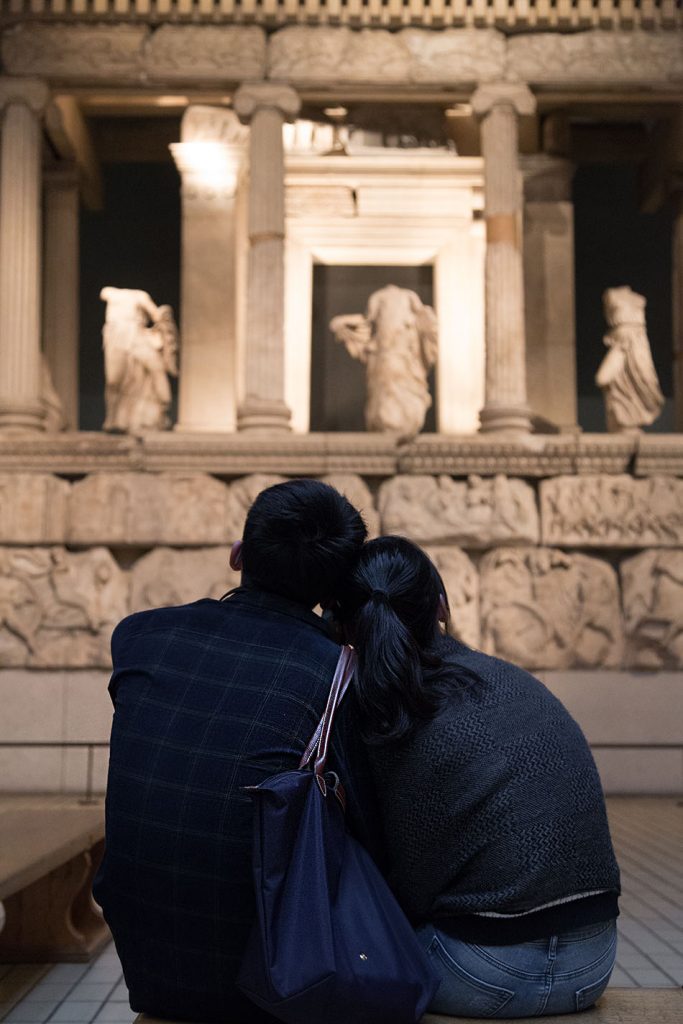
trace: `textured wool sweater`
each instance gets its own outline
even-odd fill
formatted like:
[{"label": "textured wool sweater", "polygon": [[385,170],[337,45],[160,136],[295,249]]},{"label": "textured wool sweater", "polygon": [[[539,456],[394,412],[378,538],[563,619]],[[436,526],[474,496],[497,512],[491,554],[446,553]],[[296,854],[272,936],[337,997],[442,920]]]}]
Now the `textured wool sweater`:
[{"label": "textured wool sweater", "polygon": [[611,843],[600,780],[585,737],[568,712],[540,681],[520,668],[447,639],[442,654],[452,669],[452,687],[440,712],[403,743],[371,748],[372,771],[380,798],[383,833],[389,860],[389,880],[404,908],[415,924],[429,920],[467,940],[502,944],[539,938],[616,917],[620,875]]}]

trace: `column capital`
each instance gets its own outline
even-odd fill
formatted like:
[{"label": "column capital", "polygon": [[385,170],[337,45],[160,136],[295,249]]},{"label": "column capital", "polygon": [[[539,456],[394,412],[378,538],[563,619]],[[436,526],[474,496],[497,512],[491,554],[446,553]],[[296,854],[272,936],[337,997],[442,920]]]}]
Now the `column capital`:
[{"label": "column capital", "polygon": [[13,103],[23,104],[29,107],[36,115],[40,115],[46,108],[50,97],[50,90],[44,82],[38,79],[4,76],[0,76],[0,110]]},{"label": "column capital", "polygon": [[293,88],[285,84],[272,82],[255,82],[241,85],[233,98],[233,107],[240,120],[244,123],[248,123],[258,109],[275,109],[282,115],[284,120],[290,122],[294,120],[300,109],[301,103],[300,98]]},{"label": "column capital", "polygon": [[470,100],[473,111],[478,118],[484,117],[497,107],[512,107],[518,116],[531,115],[536,111],[536,99],[530,89],[524,83],[508,82],[492,82],[480,84],[473,94]]}]

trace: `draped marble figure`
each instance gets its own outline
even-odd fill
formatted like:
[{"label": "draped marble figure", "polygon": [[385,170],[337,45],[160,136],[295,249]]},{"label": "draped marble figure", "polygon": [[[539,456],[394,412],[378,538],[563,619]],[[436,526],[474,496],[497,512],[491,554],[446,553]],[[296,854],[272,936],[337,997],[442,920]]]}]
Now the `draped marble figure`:
[{"label": "draped marble figure", "polygon": [[103,330],[103,341],[105,364],[105,401],[106,417],[102,429],[117,432],[169,429],[169,411],[171,400],[170,376],[177,376],[177,330],[170,305],[157,306],[148,294],[141,290],[110,287],[102,288],[100,297],[106,304],[105,324]]},{"label": "draped marble figure", "polygon": [[602,389],[606,409],[607,427],[610,432],[631,431],[652,423],[660,413],[664,402],[646,331],[645,316],[646,299],[628,287],[608,288],[603,295],[603,308],[609,329],[603,340],[608,349],[595,378],[596,384]]},{"label": "draped marble figure", "polygon": [[424,305],[415,291],[390,285],[371,294],[366,313],[335,316],[329,325],[337,341],[342,342],[351,356],[367,365],[367,392],[365,415],[367,430],[396,433],[402,439],[412,438],[423,428],[427,411],[433,402],[429,393],[427,373],[436,361],[438,336],[436,316],[432,308]]}]

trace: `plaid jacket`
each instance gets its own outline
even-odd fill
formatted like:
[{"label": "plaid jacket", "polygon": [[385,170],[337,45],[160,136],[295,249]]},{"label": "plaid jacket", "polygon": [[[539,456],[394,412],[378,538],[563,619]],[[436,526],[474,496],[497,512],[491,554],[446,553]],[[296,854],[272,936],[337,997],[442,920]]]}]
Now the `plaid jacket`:
[{"label": "plaid jacket", "polygon": [[[250,871],[252,807],[241,787],[257,784],[278,771],[295,768],[321,716],[339,653],[323,621],[305,608],[273,595],[241,588],[224,601],[204,600],[183,607],[163,608],[132,615],[118,625],[112,637],[113,673],[109,689],[114,705],[106,810],[106,852],[93,889],[113,934],[134,1010],[164,1018],[256,1024],[273,1020],[242,997],[233,984],[255,910]],[[369,829],[377,820],[365,757],[353,720],[351,694],[336,723],[332,760],[347,789],[349,819],[356,833],[377,855],[379,842]]]}]

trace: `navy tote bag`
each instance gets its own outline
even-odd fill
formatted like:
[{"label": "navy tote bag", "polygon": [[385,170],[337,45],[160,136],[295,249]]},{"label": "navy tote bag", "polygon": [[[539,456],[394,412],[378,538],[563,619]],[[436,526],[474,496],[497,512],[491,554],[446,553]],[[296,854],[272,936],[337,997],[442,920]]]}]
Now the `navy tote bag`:
[{"label": "navy tote bag", "polygon": [[324,771],[334,714],[354,672],[354,653],[346,646],[342,651],[330,691],[326,710],[297,770],[280,773],[249,790],[255,804],[253,866],[257,914],[241,967],[238,985],[251,1000],[287,1024],[415,1024],[424,1013],[439,985],[410,925],[369,854],[345,829],[342,786],[334,773]]}]

